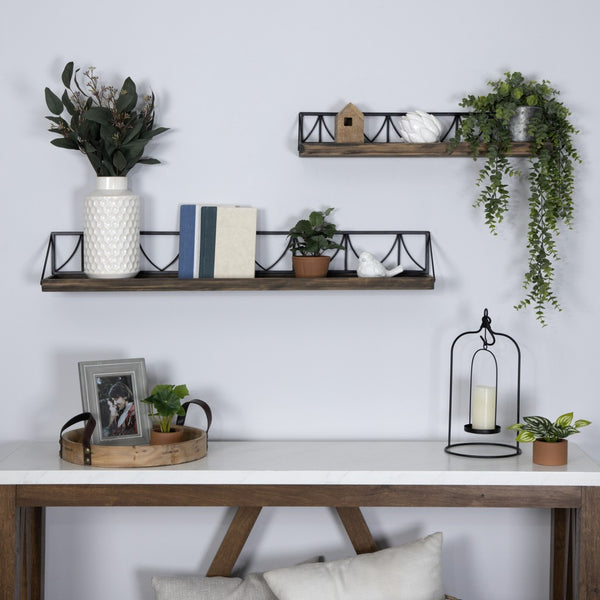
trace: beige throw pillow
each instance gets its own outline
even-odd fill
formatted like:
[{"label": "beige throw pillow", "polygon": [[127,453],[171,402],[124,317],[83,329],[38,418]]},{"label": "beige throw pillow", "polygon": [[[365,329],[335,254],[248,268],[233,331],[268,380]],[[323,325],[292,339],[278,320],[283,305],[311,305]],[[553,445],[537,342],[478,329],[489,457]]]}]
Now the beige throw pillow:
[{"label": "beige throw pillow", "polygon": [[443,600],[441,555],[442,543],[442,534],[438,532],[400,547],[392,548],[341,560],[279,569],[265,572],[263,576],[279,600]]}]

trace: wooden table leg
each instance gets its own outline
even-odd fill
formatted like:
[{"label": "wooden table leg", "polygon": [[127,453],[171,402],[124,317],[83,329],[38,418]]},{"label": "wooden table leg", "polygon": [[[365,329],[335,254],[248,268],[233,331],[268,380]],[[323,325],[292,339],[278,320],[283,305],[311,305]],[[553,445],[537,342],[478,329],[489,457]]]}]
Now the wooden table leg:
[{"label": "wooden table leg", "polygon": [[579,593],[578,598],[582,600],[600,600],[600,487],[582,487],[582,506],[580,512],[579,535],[579,554],[578,558],[579,568]]},{"label": "wooden table leg", "polygon": [[207,576],[230,576],[233,568],[246,541],[261,511],[261,507],[239,507],[211,564],[207,572]]},{"label": "wooden table leg", "polygon": [[577,511],[573,509],[561,508],[552,509],[552,549],[550,583],[550,600],[576,600],[574,571],[575,567],[575,546],[577,523]]},{"label": "wooden table leg", "polygon": [[21,525],[21,600],[42,600],[44,593],[43,589],[44,581],[44,557],[45,511],[44,507],[29,507],[21,509],[19,518]]},{"label": "wooden table leg", "polygon": [[17,513],[15,503],[16,491],[15,486],[0,486],[0,555],[2,562],[0,566],[0,600],[15,600],[19,591],[17,587],[17,570]]},{"label": "wooden table leg", "polygon": [[352,543],[355,551],[358,554],[368,553],[377,551],[378,547],[374,540],[362,513],[359,507],[336,507],[337,512]]}]

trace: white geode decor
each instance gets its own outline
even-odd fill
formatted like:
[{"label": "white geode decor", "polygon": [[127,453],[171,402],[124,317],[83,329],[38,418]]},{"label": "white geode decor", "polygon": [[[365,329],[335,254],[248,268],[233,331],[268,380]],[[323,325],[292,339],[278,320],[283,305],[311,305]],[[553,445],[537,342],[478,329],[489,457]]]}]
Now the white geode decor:
[{"label": "white geode decor", "polygon": [[406,142],[413,143],[434,143],[440,141],[442,134],[442,126],[439,120],[434,116],[428,113],[418,110],[413,112],[409,112],[404,116],[400,118],[399,125],[399,130],[402,137]]}]

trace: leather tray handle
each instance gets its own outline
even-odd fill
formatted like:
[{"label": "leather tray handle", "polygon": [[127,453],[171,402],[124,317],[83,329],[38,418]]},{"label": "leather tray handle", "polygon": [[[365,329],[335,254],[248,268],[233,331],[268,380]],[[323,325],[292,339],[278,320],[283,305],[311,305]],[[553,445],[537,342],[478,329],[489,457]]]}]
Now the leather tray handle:
[{"label": "leather tray handle", "polygon": [[90,412],[84,412],[75,416],[65,423],[61,429],[59,442],[60,446],[59,456],[62,458],[62,445],[63,439],[62,435],[65,430],[75,424],[83,421],[87,421],[83,431],[82,441],[83,457],[83,461],[85,465],[92,465],[92,456],[90,440],[96,425],[96,420]]},{"label": "leather tray handle", "polygon": [[188,410],[189,406],[192,404],[199,406],[203,409],[207,420],[206,433],[208,434],[212,421],[212,412],[209,406],[205,401],[199,399],[195,399],[186,402],[182,404],[185,414],[177,417],[176,424],[180,426],[184,425]]}]

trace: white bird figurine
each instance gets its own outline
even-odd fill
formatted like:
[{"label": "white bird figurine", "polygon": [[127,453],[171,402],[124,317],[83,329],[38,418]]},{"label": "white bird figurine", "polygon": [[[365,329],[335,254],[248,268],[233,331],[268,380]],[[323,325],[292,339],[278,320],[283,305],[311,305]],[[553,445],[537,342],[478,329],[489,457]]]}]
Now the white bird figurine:
[{"label": "white bird figurine", "polygon": [[392,277],[402,272],[403,268],[401,265],[389,270],[385,268],[383,264],[378,260],[369,252],[362,252],[359,257],[357,272],[357,277]]}]

